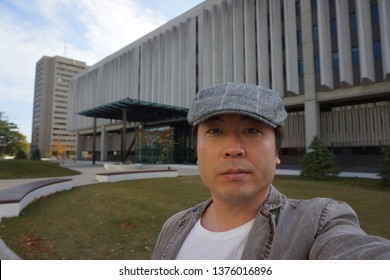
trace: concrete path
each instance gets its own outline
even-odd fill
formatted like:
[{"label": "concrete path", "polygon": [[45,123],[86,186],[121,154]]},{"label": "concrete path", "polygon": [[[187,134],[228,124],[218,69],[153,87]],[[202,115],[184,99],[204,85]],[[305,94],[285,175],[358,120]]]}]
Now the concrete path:
[{"label": "concrete path", "polygon": [[[94,166],[91,162],[80,161],[76,162],[70,161],[65,161],[61,163],[61,166],[81,172],[81,174],[67,177],[68,178],[72,178],[74,186],[80,186],[99,182],[96,179],[96,173],[108,172],[104,168],[103,162],[96,162]],[[181,165],[173,164],[169,166],[173,169],[178,170],[180,176],[191,176],[199,174],[197,165]],[[4,180],[0,180],[0,189],[4,189],[34,181],[46,179],[44,178],[39,178],[37,179],[26,179]],[[20,259],[13,251],[9,249],[5,243],[0,238],[0,260],[11,260]],[[378,174],[353,172],[341,172],[339,176],[342,177],[354,177],[374,179],[379,179]],[[299,175],[300,171],[298,170],[276,169],[276,175]],[[167,169],[168,165],[143,165],[143,170],[156,170]]]}]

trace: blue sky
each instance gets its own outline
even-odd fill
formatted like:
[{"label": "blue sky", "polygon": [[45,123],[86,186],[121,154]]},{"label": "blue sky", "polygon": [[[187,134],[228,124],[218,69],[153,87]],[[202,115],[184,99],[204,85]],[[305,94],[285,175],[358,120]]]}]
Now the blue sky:
[{"label": "blue sky", "polygon": [[43,55],[50,56],[60,55],[83,61],[91,65],[155,29],[161,25],[203,2],[205,0],[0,0],[0,110],[10,122],[17,124],[21,133],[27,136],[27,140],[31,142],[31,133],[35,69],[36,63]]}]

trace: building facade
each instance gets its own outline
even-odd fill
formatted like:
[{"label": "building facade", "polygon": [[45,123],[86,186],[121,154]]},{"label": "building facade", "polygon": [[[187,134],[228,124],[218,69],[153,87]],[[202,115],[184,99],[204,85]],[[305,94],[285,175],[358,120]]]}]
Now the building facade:
[{"label": "building facade", "polygon": [[[187,108],[198,90],[211,85],[231,81],[252,83],[272,88],[281,94],[289,114],[285,129],[286,136],[281,151],[285,164],[297,165],[315,135],[319,135],[323,143],[334,151],[340,164],[351,167],[369,167],[375,165],[383,147],[390,144],[390,1],[383,0],[208,0],[99,62],[72,80],[70,94],[69,129],[78,132],[78,152],[91,150],[91,134],[94,120],[77,113],[122,99],[128,98]],[[112,159],[106,155],[118,148],[113,144],[117,121],[103,119],[96,120],[97,151],[102,160]],[[179,149],[183,155],[174,157],[178,161],[191,161],[191,152],[182,152],[193,149],[191,140],[187,139],[188,129],[183,121],[170,124],[181,134]],[[135,139],[138,124],[130,121],[126,130],[129,135],[128,139]]]},{"label": "building facade", "polygon": [[58,56],[53,57],[43,56],[36,64],[33,114],[31,151],[39,149],[42,157],[49,156],[53,144],[57,142],[66,147],[68,154],[75,152],[76,134],[67,130],[68,89],[70,81],[73,75],[88,67],[85,62],[75,60]]}]

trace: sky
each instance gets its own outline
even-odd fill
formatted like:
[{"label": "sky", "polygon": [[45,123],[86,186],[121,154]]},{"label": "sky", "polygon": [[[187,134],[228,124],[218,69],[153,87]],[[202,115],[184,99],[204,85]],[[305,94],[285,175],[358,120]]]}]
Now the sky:
[{"label": "sky", "polygon": [[0,0],[0,110],[7,121],[14,123],[19,127],[18,131],[27,137],[27,142],[31,141],[35,70],[36,64],[43,56],[63,56],[86,62],[90,66],[145,35],[172,19],[203,2],[205,0]]}]

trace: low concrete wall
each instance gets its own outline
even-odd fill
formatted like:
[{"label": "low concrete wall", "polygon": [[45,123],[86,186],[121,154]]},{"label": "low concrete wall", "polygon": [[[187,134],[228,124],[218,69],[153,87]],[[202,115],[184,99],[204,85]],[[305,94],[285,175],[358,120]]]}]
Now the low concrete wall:
[{"label": "low concrete wall", "polygon": [[120,172],[102,173],[96,174],[96,179],[100,182],[114,182],[126,180],[148,179],[153,178],[158,178],[177,177],[178,175],[178,171],[176,170],[152,170],[150,171],[138,171],[124,172]]},{"label": "low concrete wall", "polygon": [[23,209],[32,202],[36,199],[60,191],[70,189],[74,186],[71,183],[72,179],[49,179],[47,180],[37,181],[31,183],[13,187],[9,189],[5,189],[0,191],[0,220],[5,217],[14,217],[18,216]]}]

